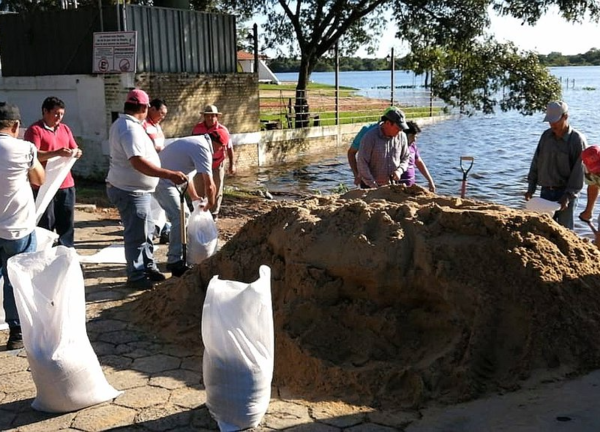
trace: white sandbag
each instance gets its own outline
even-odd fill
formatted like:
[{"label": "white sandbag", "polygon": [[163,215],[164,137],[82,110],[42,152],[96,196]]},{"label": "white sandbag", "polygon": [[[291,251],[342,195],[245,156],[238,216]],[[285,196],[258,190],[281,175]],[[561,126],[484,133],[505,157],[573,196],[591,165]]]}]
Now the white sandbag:
[{"label": "white sandbag", "polygon": [[203,378],[206,391],[208,409],[217,422],[221,431],[235,431],[258,426],[269,405],[274,362],[274,333],[271,297],[270,268],[264,265],[259,268],[260,277],[256,282],[249,284],[233,281],[221,280],[216,276],[212,278],[209,284],[203,308],[202,321],[202,337],[205,348],[203,360]]},{"label": "white sandbag", "polygon": [[527,201],[525,206],[527,210],[539,213],[546,214],[553,216],[556,211],[560,209],[561,205],[557,202],[547,200],[540,197],[535,197]]},{"label": "white sandbag", "polygon": [[[37,244],[36,251],[45,250],[43,249],[51,248],[54,243],[59,237],[57,233],[45,229],[43,228],[37,227],[35,228]],[[5,314],[3,306],[2,308],[3,300],[3,291],[4,282],[3,277],[0,273],[0,330],[9,328],[5,321]]]},{"label": "white sandbag", "polygon": [[83,275],[74,249],[60,246],[44,250],[16,255],[8,260],[8,273],[14,286],[15,298],[21,324],[24,345],[37,394],[32,404],[33,409],[48,412],[70,412],[113,399],[122,393],[114,389],[107,381],[87,336],[85,323],[86,318]]},{"label": "white sandbag", "polygon": [[215,253],[217,249],[218,239],[218,230],[216,224],[211,215],[210,211],[204,211],[201,205],[197,205],[194,209],[190,216],[187,229],[187,262],[191,265],[198,264]]}]

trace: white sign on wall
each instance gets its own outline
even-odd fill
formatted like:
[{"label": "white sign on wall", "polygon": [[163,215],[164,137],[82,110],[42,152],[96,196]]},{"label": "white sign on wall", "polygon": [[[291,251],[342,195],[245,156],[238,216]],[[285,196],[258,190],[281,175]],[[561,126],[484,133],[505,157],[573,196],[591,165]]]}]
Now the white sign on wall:
[{"label": "white sign on wall", "polygon": [[93,73],[109,73],[136,72],[136,62],[137,46],[136,42],[137,36],[137,32],[133,31],[125,31],[121,32],[94,32],[93,45]]}]

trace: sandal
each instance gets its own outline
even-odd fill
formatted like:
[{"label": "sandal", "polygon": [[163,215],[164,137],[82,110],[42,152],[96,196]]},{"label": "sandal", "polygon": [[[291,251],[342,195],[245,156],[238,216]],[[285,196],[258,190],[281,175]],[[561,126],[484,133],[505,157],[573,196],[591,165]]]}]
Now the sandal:
[{"label": "sandal", "polygon": [[584,222],[589,224],[590,222],[591,224],[591,219],[586,219],[584,218],[580,215],[578,216],[580,220]]}]

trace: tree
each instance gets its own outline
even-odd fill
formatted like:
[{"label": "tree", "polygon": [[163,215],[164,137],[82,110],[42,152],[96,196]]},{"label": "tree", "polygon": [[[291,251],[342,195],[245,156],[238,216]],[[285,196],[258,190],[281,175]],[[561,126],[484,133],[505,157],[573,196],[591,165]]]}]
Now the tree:
[{"label": "tree", "polygon": [[[560,88],[546,72],[533,53],[519,53],[514,46],[498,44],[486,38],[486,30],[489,26],[488,8],[492,6],[499,15],[511,15],[533,25],[552,6],[556,6],[564,18],[571,21],[581,20],[587,14],[596,21],[600,15],[600,5],[597,0],[508,0],[501,2],[494,0],[270,0],[223,0],[222,2],[244,18],[262,14],[267,18],[266,39],[268,44],[288,48],[289,53],[298,52],[301,61],[296,92],[297,121],[304,125],[307,108],[305,93],[310,77],[319,59],[324,56],[339,42],[342,53],[355,51],[358,46],[372,47],[387,23],[386,17],[393,18],[399,29],[397,37],[408,42],[414,58],[413,65],[425,65],[420,56],[427,57],[429,70],[435,69],[435,90],[448,104],[460,103],[463,110],[469,113],[468,105],[490,111],[497,107],[492,102],[492,97],[503,84],[511,86],[497,106],[501,109],[517,109],[525,114],[543,109],[549,99],[560,97]],[[473,53],[502,55],[495,61],[506,69],[502,72],[491,62],[477,61]],[[533,91],[543,90],[547,85],[551,91],[543,91],[540,97],[533,95]],[[442,73],[442,69],[451,65],[456,68]],[[528,79],[527,85],[518,85],[521,79]],[[441,82],[444,76],[452,80]],[[485,71],[478,67],[489,67]]]}]

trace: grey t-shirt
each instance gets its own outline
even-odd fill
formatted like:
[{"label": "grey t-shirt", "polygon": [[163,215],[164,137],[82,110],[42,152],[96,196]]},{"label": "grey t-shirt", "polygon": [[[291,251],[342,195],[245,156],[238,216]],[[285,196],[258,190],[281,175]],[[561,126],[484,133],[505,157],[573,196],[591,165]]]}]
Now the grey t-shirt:
[{"label": "grey t-shirt", "polygon": [[[163,168],[175,171],[180,171],[188,175],[195,170],[198,173],[206,173],[212,175],[212,146],[207,140],[204,135],[196,135],[177,139],[169,144],[158,154]],[[172,181],[165,179],[160,179],[161,184],[173,185]]]}]

